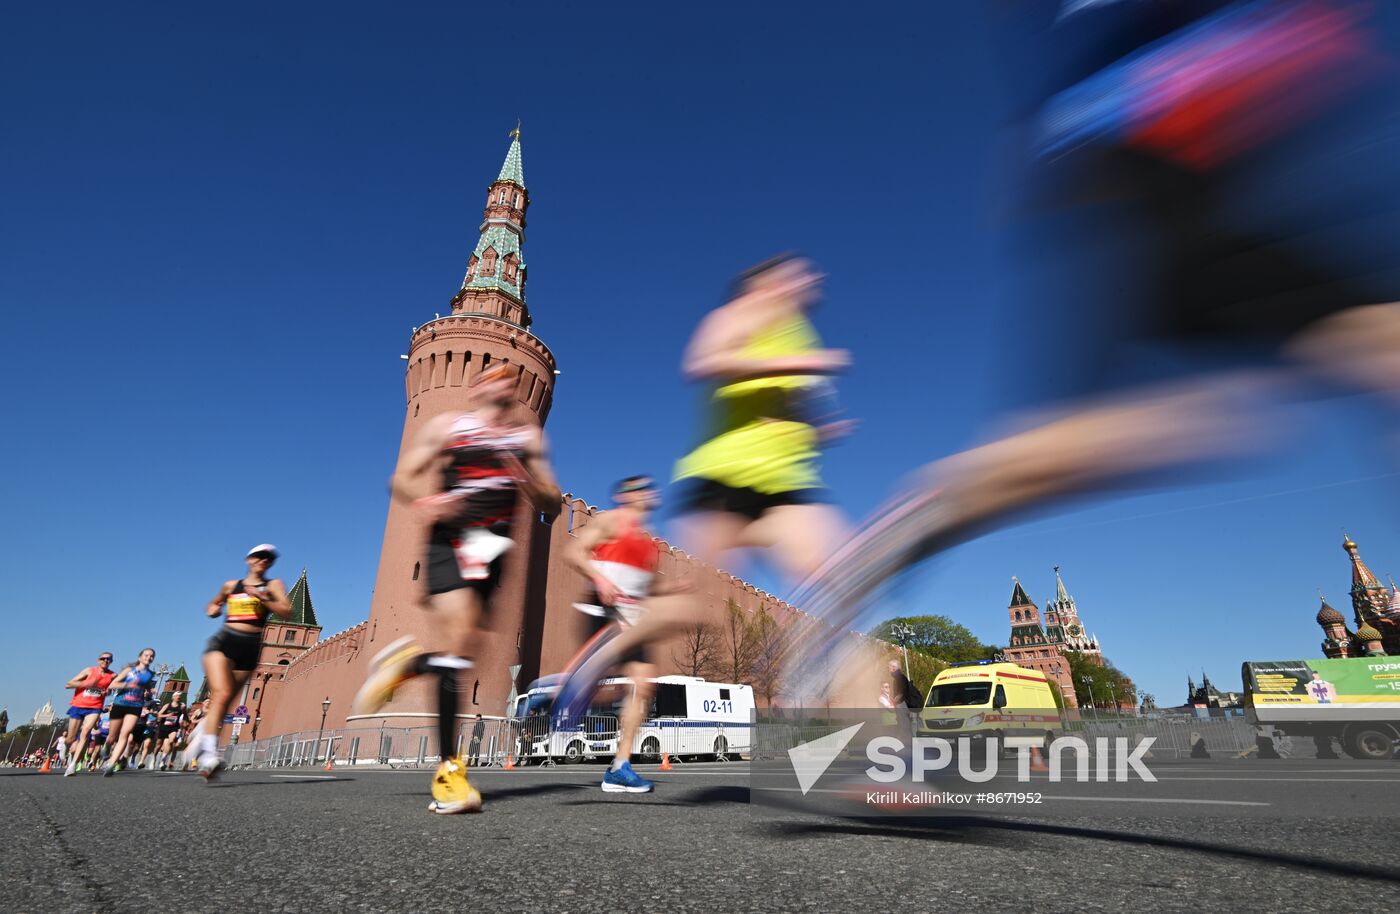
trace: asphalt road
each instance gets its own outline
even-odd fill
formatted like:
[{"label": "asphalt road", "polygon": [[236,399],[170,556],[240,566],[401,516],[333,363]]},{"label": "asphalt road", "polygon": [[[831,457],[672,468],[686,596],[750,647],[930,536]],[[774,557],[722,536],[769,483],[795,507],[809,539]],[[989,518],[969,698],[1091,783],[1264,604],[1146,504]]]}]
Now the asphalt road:
[{"label": "asphalt road", "polygon": [[[427,813],[427,771],[243,771],[208,786],[192,775],[128,772],[110,779],[0,770],[0,871],[6,876],[0,910],[16,912],[416,911],[879,912],[1390,910],[1400,902],[1400,763],[1333,763],[1241,760],[1157,765],[1162,784],[1148,797],[1142,785],[1103,800],[1064,799],[1031,821],[1002,815],[923,818],[841,817],[750,807],[747,765],[689,765],[656,774],[658,792],[641,796],[600,793],[598,766],[478,772],[486,810],[477,816],[439,817]],[[1046,795],[1075,795],[1044,784]]]}]

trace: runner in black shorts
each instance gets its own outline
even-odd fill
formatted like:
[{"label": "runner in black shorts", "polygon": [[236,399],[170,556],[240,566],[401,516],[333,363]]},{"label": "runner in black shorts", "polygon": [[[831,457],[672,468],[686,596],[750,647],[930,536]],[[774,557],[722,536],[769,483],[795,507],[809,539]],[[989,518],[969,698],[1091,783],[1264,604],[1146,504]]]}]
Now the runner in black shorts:
[{"label": "runner in black shorts", "polygon": [[143,649],[136,662],[128,665],[112,680],[109,689],[117,693],[111,707],[110,716],[113,735],[107,764],[102,771],[105,778],[123,769],[128,757],[139,743],[142,719],[148,697],[155,681],[155,674],[151,667],[156,655],[154,648]]},{"label": "runner in black shorts", "polygon": [[[850,629],[885,582],[921,559],[1013,521],[1030,509],[1197,464],[1256,454],[1272,444],[1277,430],[1260,407],[1328,382],[1395,397],[1400,385],[1400,188],[1393,167],[1400,158],[1400,86],[1394,61],[1395,36],[1368,22],[1367,4],[1292,0],[1165,0],[1158,2],[1028,0],[997,5],[999,34],[1011,42],[1002,70],[1026,84],[1012,89],[1019,133],[1026,141],[1011,233],[1013,258],[1004,276],[1020,308],[1025,339],[1047,338],[1052,319],[1068,346],[1014,376],[1042,412],[1020,432],[934,463],[823,564],[792,599],[839,633]],[[1047,422],[1044,401],[1057,392],[1074,398]],[[813,683],[798,682],[796,692],[813,695]]]},{"label": "runner in black shorts", "polygon": [[[689,579],[658,581],[660,550],[656,538],[644,526],[660,503],[659,492],[651,476],[631,476],[619,482],[613,491],[617,509],[596,515],[577,530],[566,551],[568,562],[591,582],[587,594],[574,606],[594,619],[592,637],[573,664],[556,701],[581,705],[608,667],[616,667],[632,681],[632,689],[621,710],[616,755],[601,784],[605,792],[650,792],[654,785],[636,773],[630,764],[633,747],[651,701],[657,669],[648,656],[648,648],[670,637],[697,620],[693,599],[678,596],[692,589]],[[615,640],[606,637],[611,626],[618,630]]]},{"label": "runner in black shorts", "polygon": [[157,716],[157,766],[162,770],[170,770],[173,766],[176,749],[181,737],[187,710],[183,698],[183,692],[175,691],[169,701],[159,709]]},{"label": "runner in black shorts", "polygon": [[[158,713],[161,706],[158,700],[153,698],[147,702],[140,727],[139,751],[139,755],[136,759],[134,767],[138,769],[155,767],[154,753],[157,745]],[[135,756],[136,750],[132,749],[131,754]]]},{"label": "runner in black shorts", "polygon": [[210,690],[208,710],[197,736],[187,750],[197,761],[200,775],[210,780],[223,766],[217,747],[223,720],[231,706],[233,698],[247,682],[256,666],[267,616],[289,617],[292,611],[283,582],[266,576],[278,556],[276,546],[261,543],[250,550],[245,558],[249,573],[241,579],[225,581],[218,595],[206,606],[206,614],[213,619],[226,613],[225,625],[207,644],[203,663]]},{"label": "runner in black shorts", "polygon": [[431,525],[427,548],[427,604],[445,650],[431,654],[406,637],[391,643],[372,660],[369,675],[352,704],[355,715],[374,714],[390,701],[397,686],[418,675],[431,675],[438,679],[439,766],[433,781],[430,811],[441,814],[480,811],[481,796],[467,780],[465,762],[455,754],[460,670],[468,669],[476,635],[499,578],[501,557],[511,547],[510,528],[522,495],[540,512],[558,513],[561,495],[547,460],[544,435],[538,425],[512,417],[519,369],[503,362],[481,370],[468,390],[467,412],[442,414],[429,420],[401,458],[392,480],[393,497],[412,505]]}]

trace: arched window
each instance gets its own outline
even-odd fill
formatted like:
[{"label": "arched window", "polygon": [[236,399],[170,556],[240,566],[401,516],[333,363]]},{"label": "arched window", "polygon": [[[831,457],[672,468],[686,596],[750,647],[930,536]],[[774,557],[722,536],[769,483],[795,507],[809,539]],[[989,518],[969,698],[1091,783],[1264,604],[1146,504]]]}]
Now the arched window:
[{"label": "arched window", "polygon": [[474,681],[473,689],[472,694],[472,704],[474,705],[478,704],[477,698],[479,686],[479,679]]},{"label": "arched window", "polygon": [[520,206],[521,200],[519,192],[514,193],[514,201],[513,203],[514,207],[518,209]]},{"label": "arched window", "polygon": [[416,581],[419,580],[421,568],[421,562],[415,562],[412,575],[412,580]]},{"label": "arched window", "polygon": [[252,692],[251,697],[252,700],[256,700],[259,696],[260,692],[260,688],[255,687]]},{"label": "arched window", "polygon": [[498,198],[498,204],[504,205],[506,201],[506,191],[504,188],[499,191]]}]

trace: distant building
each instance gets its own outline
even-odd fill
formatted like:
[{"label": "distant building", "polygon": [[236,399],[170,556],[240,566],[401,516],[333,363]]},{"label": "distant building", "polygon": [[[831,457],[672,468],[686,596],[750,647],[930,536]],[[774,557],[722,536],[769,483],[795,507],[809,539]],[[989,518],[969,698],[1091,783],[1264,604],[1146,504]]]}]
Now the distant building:
[{"label": "distant building", "polygon": [[163,703],[170,701],[176,691],[184,693],[184,697],[187,703],[190,698],[189,694],[190,680],[185,666],[181,665],[169,678],[166,683],[159,700]]},{"label": "distant building", "polygon": [[50,701],[47,701],[35,714],[31,722],[35,726],[48,726],[52,724],[55,718],[54,710]]},{"label": "distant building", "polygon": [[1059,566],[1055,566],[1056,598],[1046,604],[1042,621],[1041,611],[1028,595],[1017,578],[1013,577],[1013,591],[1008,611],[1011,624],[1011,635],[1004,653],[1007,660],[1027,668],[1040,671],[1059,686],[1067,707],[1078,707],[1066,650],[1080,653],[1099,665],[1103,664],[1102,650],[1096,636],[1087,633],[1080,619],[1075,601],[1068,593],[1059,572]]},{"label": "distant building", "polygon": [[8,731],[9,720],[8,709],[0,709],[0,735],[2,735]]},{"label": "distant building", "polygon": [[1350,591],[1355,629],[1349,629],[1343,616],[1324,599],[1315,619],[1323,631],[1322,651],[1328,658],[1341,658],[1400,654],[1400,592],[1392,582],[1389,588],[1380,582],[1359,556],[1358,545],[1347,536],[1342,544],[1352,563],[1352,586]]},{"label": "distant building", "polygon": [[1201,683],[1197,685],[1192,677],[1188,675],[1188,683],[1187,698],[1184,706],[1188,708],[1226,710],[1243,707],[1243,697],[1240,692],[1218,690],[1203,671]]}]

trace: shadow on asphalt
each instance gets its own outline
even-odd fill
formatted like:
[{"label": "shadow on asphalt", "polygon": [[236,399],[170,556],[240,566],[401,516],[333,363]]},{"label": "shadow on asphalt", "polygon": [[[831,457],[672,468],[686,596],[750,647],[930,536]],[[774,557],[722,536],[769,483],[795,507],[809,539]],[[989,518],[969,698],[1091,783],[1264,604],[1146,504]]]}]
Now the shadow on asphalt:
[{"label": "shadow on asphalt", "polygon": [[[589,790],[588,786],[572,784],[550,784],[546,783],[528,786],[512,787],[497,789],[490,789],[483,792],[484,799],[489,802],[519,797],[585,790]],[[389,795],[421,798],[426,794],[425,790],[395,793]]]},{"label": "shadow on asphalt", "polygon": [[[976,818],[941,818],[937,819],[905,819],[896,825],[885,819],[853,819],[850,824],[822,823],[775,823],[769,827],[778,834],[794,837],[816,834],[870,835],[918,840],[961,840],[963,836],[981,832],[988,837],[997,832],[1007,833],[1002,838],[1012,835],[1040,834],[1088,838],[1142,846],[1194,851],[1283,866],[1301,868],[1337,875],[1400,883],[1400,870],[1321,859],[1283,852],[1238,847],[1191,839],[1075,826],[1010,822]],[[984,839],[982,843],[996,843]]]},{"label": "shadow on asphalt", "polygon": [[688,807],[723,804],[736,804],[747,805],[749,801],[749,787],[721,786],[696,791],[670,798],[666,792],[630,795],[630,800],[618,795],[611,799],[582,799],[565,803],[569,806],[604,805],[621,801],[627,802],[633,805],[663,807]]},{"label": "shadow on asphalt", "polygon": [[205,784],[207,789],[241,789],[246,787],[291,786],[315,786],[353,782],[355,778],[339,777],[332,779],[300,779],[292,777],[279,780],[256,781],[240,780],[233,781],[227,780],[216,780]]}]

